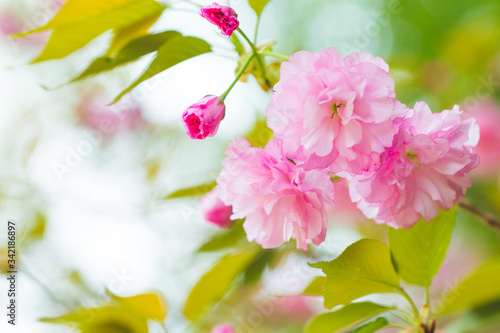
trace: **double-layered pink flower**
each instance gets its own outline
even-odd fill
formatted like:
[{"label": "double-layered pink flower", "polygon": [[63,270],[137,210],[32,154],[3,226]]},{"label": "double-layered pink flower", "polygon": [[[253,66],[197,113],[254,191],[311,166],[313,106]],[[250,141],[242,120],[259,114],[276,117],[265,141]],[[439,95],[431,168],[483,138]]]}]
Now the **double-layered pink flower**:
[{"label": "double-layered pink flower", "polygon": [[219,5],[215,1],[212,5],[206,6],[200,9],[200,15],[219,28],[222,34],[228,37],[230,37],[235,30],[239,27],[239,23],[236,12],[231,7]]},{"label": "double-layered pink flower", "polygon": [[440,209],[450,209],[461,200],[467,188],[471,186],[471,180],[467,173],[478,165],[479,161],[478,155],[471,150],[479,140],[479,129],[473,118],[463,119],[458,107],[433,114],[425,102],[419,102],[408,114],[395,138],[392,147],[381,156],[381,165],[377,171],[355,176],[350,179],[350,193],[353,200],[368,218],[372,218],[378,223],[385,223],[395,228],[408,228],[423,217],[427,221],[432,220],[438,213]]},{"label": "double-layered pink flower", "polygon": [[186,133],[191,139],[204,139],[207,137],[212,137],[218,132],[219,125],[225,114],[225,105],[217,96],[209,95],[187,108],[182,114],[182,118]]},{"label": "double-layered pink flower", "polygon": [[355,53],[343,58],[336,49],[330,48],[318,53],[300,51],[290,57],[290,62],[282,63],[280,81],[275,85],[272,100],[267,109],[268,125],[274,132],[274,136],[283,140],[285,150],[292,158],[307,159],[306,168],[328,168],[334,173],[361,173],[374,168],[379,162],[380,155],[386,148],[391,146],[396,129],[395,119],[404,115],[405,107],[395,99],[394,83],[388,72],[388,65],[380,58],[375,58],[367,53]]},{"label": "double-layered pink flower", "polygon": [[243,138],[234,138],[226,152],[228,156],[222,161],[224,168],[217,180],[221,198],[225,204],[233,207],[232,219],[246,218],[243,226],[250,242],[254,240],[264,248],[273,248],[277,247],[293,238],[297,240],[297,248],[306,250],[309,243],[319,244],[324,240],[327,227],[327,217],[324,203],[333,205],[334,188],[328,172],[315,170],[305,171],[301,165],[297,165],[286,157],[283,150],[283,142],[279,140],[271,140],[264,149],[251,147],[249,142]]}]

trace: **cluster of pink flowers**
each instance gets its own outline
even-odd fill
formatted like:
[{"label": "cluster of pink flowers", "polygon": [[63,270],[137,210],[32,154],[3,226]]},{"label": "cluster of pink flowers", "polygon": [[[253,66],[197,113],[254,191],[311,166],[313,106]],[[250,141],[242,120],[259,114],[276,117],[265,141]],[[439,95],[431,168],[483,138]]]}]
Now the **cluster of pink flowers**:
[{"label": "cluster of pink flowers", "polygon": [[[245,219],[243,226],[250,241],[254,240],[265,248],[274,248],[291,239],[296,239],[297,248],[306,250],[308,244],[319,244],[324,240],[328,223],[326,208],[334,205],[334,190],[331,175],[348,179],[351,199],[367,217],[396,228],[409,228],[422,218],[431,221],[441,209],[450,209],[461,200],[471,182],[467,173],[479,164],[479,156],[471,150],[479,141],[479,128],[473,118],[463,116],[458,106],[433,114],[427,104],[419,101],[411,110],[396,99],[393,80],[389,74],[389,67],[381,58],[365,53],[355,53],[344,57],[333,47],[317,53],[301,51],[291,56],[289,62],[282,63],[280,77],[266,111],[268,127],[274,131],[274,139],[263,148],[252,147],[245,138],[234,138],[226,152],[227,156],[222,163],[224,168],[217,180],[217,196],[221,201],[218,207],[232,207],[231,219]],[[199,118],[220,119],[220,108],[213,98],[213,105],[201,112]],[[194,119],[191,133],[215,133],[210,130],[203,130]],[[228,215],[216,214],[221,221]],[[219,222],[220,226],[228,226],[226,222]]]}]

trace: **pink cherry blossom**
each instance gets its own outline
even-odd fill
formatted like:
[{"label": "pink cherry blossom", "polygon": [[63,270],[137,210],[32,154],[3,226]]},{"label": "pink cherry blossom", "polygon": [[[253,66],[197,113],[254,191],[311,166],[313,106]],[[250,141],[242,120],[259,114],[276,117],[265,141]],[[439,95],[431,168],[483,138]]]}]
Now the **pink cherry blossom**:
[{"label": "pink cherry blossom", "polygon": [[234,31],[239,27],[239,23],[236,12],[231,7],[219,5],[215,1],[212,5],[206,6],[200,9],[200,15],[205,18],[211,23],[217,26],[220,30],[223,35],[230,37]]},{"label": "pink cherry blossom", "polygon": [[360,173],[372,169],[378,164],[380,154],[391,145],[397,127],[393,120],[403,116],[406,107],[395,99],[394,82],[388,74],[389,67],[381,58],[372,56],[367,53],[354,53],[344,58],[335,48],[329,48],[318,53],[300,51],[291,56],[289,62],[282,63],[280,81],[275,85],[272,100],[267,109],[268,125],[274,132],[275,137],[284,140],[284,150],[294,158],[307,160],[306,169],[330,167],[330,171],[336,174],[340,172]]},{"label": "pink cherry blossom", "polygon": [[475,149],[480,157],[481,162],[477,169],[472,174],[473,176],[486,177],[498,174],[500,170],[500,106],[491,101],[486,101],[479,104],[472,108],[465,110],[466,114],[475,118],[481,133],[479,142]]},{"label": "pink cherry blossom", "polygon": [[223,201],[219,197],[218,191],[219,193],[218,187],[215,187],[212,191],[203,196],[200,201],[200,208],[203,213],[203,216],[206,221],[210,222],[219,227],[224,228],[228,228],[232,223],[230,218],[232,214],[232,207],[225,205]]},{"label": "pink cherry blossom", "polygon": [[219,125],[225,114],[225,104],[216,96],[208,95],[185,110],[181,118],[184,124],[186,133],[191,139],[204,139],[207,137],[212,137],[218,132]]},{"label": "pink cherry blossom", "polygon": [[418,102],[402,124],[399,132],[395,138],[393,146],[382,155],[382,164],[377,171],[355,176],[350,179],[350,193],[353,200],[368,218],[372,218],[378,223],[385,223],[395,228],[409,228],[422,217],[427,221],[432,220],[438,213],[440,209],[448,209],[460,202],[467,188],[471,186],[471,178],[466,173],[478,165],[479,161],[478,155],[470,148],[476,145],[479,138],[479,128],[473,118],[463,119],[458,107],[433,114],[425,102]]},{"label": "pink cherry blossom", "polygon": [[277,247],[293,238],[297,240],[297,248],[307,250],[307,243],[320,244],[324,240],[327,227],[327,217],[324,202],[333,205],[333,197],[334,189],[328,172],[315,170],[305,172],[301,165],[296,165],[284,155],[282,140],[271,140],[264,149],[251,147],[249,142],[243,138],[234,138],[226,152],[228,156],[222,163],[224,168],[217,180],[219,186],[220,196],[226,205],[233,205],[233,212],[232,219],[246,219],[243,225],[250,242],[254,240],[264,248],[273,248]]},{"label": "pink cherry blossom", "polygon": [[236,331],[232,325],[228,324],[220,324],[222,325],[218,325],[213,328],[210,333],[236,333]]}]

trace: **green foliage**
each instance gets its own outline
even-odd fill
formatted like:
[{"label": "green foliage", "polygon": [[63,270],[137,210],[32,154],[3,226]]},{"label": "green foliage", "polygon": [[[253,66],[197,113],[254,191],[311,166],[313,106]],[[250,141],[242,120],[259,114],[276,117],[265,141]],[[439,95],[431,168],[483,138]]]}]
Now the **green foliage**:
[{"label": "green foliage", "polygon": [[209,44],[200,38],[179,36],[171,39],[158,50],[156,57],[149,66],[147,70],[133,83],[116,97],[113,103],[115,103],[120,100],[123,96],[144,81],[184,61],[205,53],[211,52],[211,48]]},{"label": "green foliage", "polygon": [[106,292],[109,297],[115,301],[122,307],[142,317],[159,321],[165,320],[167,313],[167,308],[166,303],[164,299],[160,294],[154,293],[141,294],[139,295],[128,297],[120,297],[115,295],[107,290]]},{"label": "green foliage", "polygon": [[216,181],[189,188],[179,190],[172,193],[163,198],[165,199],[169,199],[182,198],[196,196],[200,196],[209,192],[216,186]]},{"label": "green foliage", "polygon": [[500,258],[494,258],[484,264],[469,276],[459,283],[451,290],[447,294],[436,311],[440,314],[446,314],[451,312],[464,310],[482,306],[495,301],[500,300],[500,283],[497,282],[500,275]]},{"label": "green foliage", "polygon": [[347,304],[356,299],[363,296],[375,293],[398,293],[402,291],[399,282],[399,278],[393,266],[389,249],[387,245],[379,240],[369,239],[362,239],[351,245],[335,260],[328,262],[321,262],[309,265],[316,268],[321,268],[326,275],[326,281],[323,293],[325,307],[330,309],[338,305]]},{"label": "green foliage", "polygon": [[250,0],[248,1],[251,8],[256,12],[257,16],[260,16],[263,10],[270,0]]},{"label": "green foliage", "polygon": [[409,283],[426,287],[430,286],[433,278],[438,271],[445,257],[456,220],[457,206],[447,211],[441,211],[436,218],[429,222],[422,220],[417,223],[410,229],[390,229],[389,233],[390,249],[398,272],[401,278]]},{"label": "green foliage", "polygon": [[313,279],[310,284],[306,287],[302,293],[302,295],[311,296],[320,296],[323,294],[323,290],[326,282],[326,277],[322,276],[318,276]]},{"label": "green foliage", "polygon": [[265,119],[261,119],[256,122],[254,127],[251,132],[244,136],[253,147],[264,147],[273,137],[273,131],[268,128],[267,123]]},{"label": "green foliage", "polygon": [[233,226],[226,230],[219,231],[200,247],[197,252],[212,252],[236,246],[240,242],[245,239],[245,232],[242,226],[242,220],[238,220],[240,221],[235,221]]},{"label": "green foliage", "polygon": [[275,258],[276,254],[276,249],[262,249],[257,256],[244,272],[243,277],[243,283],[247,284],[256,283],[259,281],[266,268],[268,267]]},{"label": "green foliage", "polygon": [[380,317],[373,321],[359,326],[351,331],[349,332],[354,333],[372,333],[377,332],[381,329],[389,325],[389,323],[386,318]]},{"label": "green foliage", "polygon": [[114,56],[105,56],[95,59],[84,72],[74,79],[72,81],[80,80],[96,74],[111,70],[119,66],[132,62],[145,55],[156,51],[163,45],[171,39],[181,36],[181,34],[175,31],[168,31],[159,33],[143,36],[133,40],[127,44]]},{"label": "green foliage", "polygon": [[202,276],[191,291],[185,304],[183,311],[184,315],[189,319],[194,321],[204,312],[206,308],[212,306],[216,303],[221,300],[231,287],[236,278],[250,265],[259,252],[259,247],[251,245],[240,252],[236,254],[228,254],[221,258],[216,265],[211,268],[206,274]]},{"label": "green foliage", "polygon": [[[355,324],[392,309],[392,308],[369,302],[361,302],[359,303],[352,303],[347,305],[336,311],[322,314],[314,318],[307,327],[306,333],[333,333]],[[366,330],[360,332],[371,332]]]},{"label": "green foliage", "polygon": [[45,25],[29,32],[24,33],[16,36],[18,37],[42,31],[52,30],[51,36],[47,44],[41,54],[33,61],[35,63],[55,59],[60,59],[83,47],[96,37],[107,31],[112,30],[118,31],[125,28],[140,23],[149,22],[158,18],[166,7],[153,0],[116,0],[112,1],[92,0],[67,0],[59,12]]}]

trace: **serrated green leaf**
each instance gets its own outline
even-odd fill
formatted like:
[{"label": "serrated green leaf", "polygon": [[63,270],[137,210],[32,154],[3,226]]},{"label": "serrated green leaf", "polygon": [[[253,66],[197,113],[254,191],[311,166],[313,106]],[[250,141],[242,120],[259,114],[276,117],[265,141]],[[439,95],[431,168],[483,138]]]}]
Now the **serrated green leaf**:
[{"label": "serrated green leaf", "polygon": [[336,311],[319,315],[312,320],[307,327],[306,333],[334,333],[365,320],[369,319],[379,314],[392,309],[392,308],[369,302],[361,302],[359,303],[352,303],[347,305]]},{"label": "serrated green leaf", "polygon": [[187,197],[200,196],[209,192],[217,185],[215,181],[209,183],[189,188],[179,190],[172,193],[163,198],[165,199],[169,199],[182,198]]},{"label": "serrated green leaf", "polygon": [[133,61],[143,56],[156,51],[169,40],[181,36],[181,34],[175,31],[168,31],[159,33],[143,36],[133,40],[121,49],[116,56],[112,57],[106,56],[97,58],[89,65],[87,69],[76,78],[72,80],[72,82],[86,78],[90,76],[114,69],[115,68]]},{"label": "serrated green leaf", "polygon": [[194,37],[178,37],[170,40],[161,47],[158,51],[156,57],[149,66],[147,70],[131,85],[118,95],[113,102],[114,104],[118,101],[125,95],[141,83],[150,78],[184,61],[205,53],[211,52],[211,46],[204,40]]},{"label": "serrated green leaf", "polygon": [[221,258],[218,263],[214,266],[205,274],[200,279],[191,291],[185,304],[183,311],[184,315],[189,319],[194,321],[209,307],[218,302],[227,292],[231,287],[234,281],[250,264],[259,252],[260,248],[252,245],[237,254],[228,254]]},{"label": "serrated green leaf", "polygon": [[233,226],[227,230],[222,230],[218,232],[214,235],[197,250],[197,252],[212,252],[236,246],[239,242],[245,239],[245,232],[242,226],[242,222],[241,220],[235,221]]},{"label": "serrated green leaf", "polygon": [[323,289],[325,285],[326,281],[326,277],[322,276],[316,276],[311,282],[304,290],[301,295],[312,296],[321,296],[323,293]]},{"label": "serrated green leaf", "polygon": [[426,287],[430,286],[433,278],[438,271],[446,255],[450,240],[454,227],[456,218],[457,208],[455,207],[447,211],[441,211],[436,218],[429,222],[422,220],[409,229],[390,229],[389,233],[390,249],[396,265],[396,269],[403,280],[409,283]]},{"label": "serrated green leaf", "polygon": [[372,333],[376,332],[385,327],[389,325],[389,323],[386,318],[380,317],[371,322],[361,325],[349,332],[352,333]]},{"label": "serrated green leaf", "polygon": [[500,258],[494,258],[487,262],[481,266],[469,276],[459,283],[452,289],[447,294],[441,303],[437,304],[436,309],[436,313],[443,314],[479,307],[495,301],[500,300],[500,284],[497,279],[500,275]]},{"label": "serrated green leaf", "polygon": [[59,12],[45,25],[32,31],[17,35],[19,37],[36,32],[48,30],[52,30],[51,36],[43,51],[32,63],[56,59],[60,59],[81,48],[87,44],[92,40],[103,33],[110,30],[119,30],[145,20],[148,18],[153,18],[161,14],[166,7],[153,0],[69,0],[64,3]]},{"label": "serrated green leaf", "polygon": [[323,293],[325,307],[329,309],[342,304],[347,304],[356,299],[363,296],[376,293],[401,293],[401,288],[399,282],[399,278],[392,263],[389,249],[387,245],[379,240],[369,239],[362,239],[351,245],[335,260],[328,262],[321,262],[309,265],[313,267],[322,269],[326,276],[326,281]]},{"label": "serrated green leaf", "polygon": [[248,1],[251,8],[256,12],[257,16],[260,16],[263,10],[270,0],[250,0]]}]

